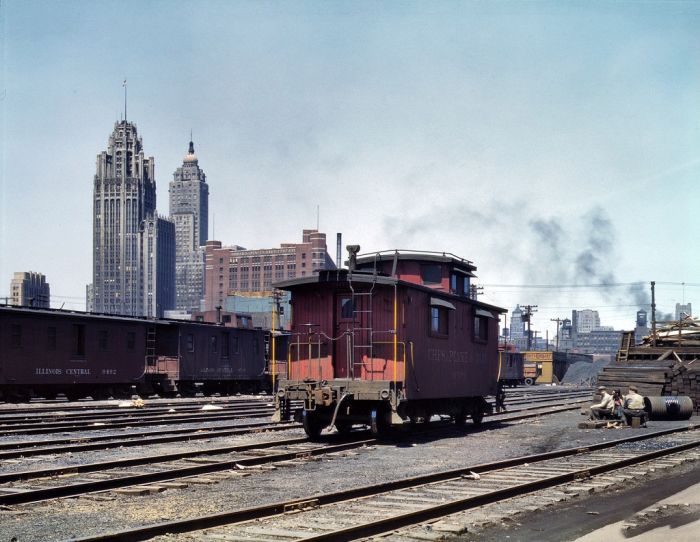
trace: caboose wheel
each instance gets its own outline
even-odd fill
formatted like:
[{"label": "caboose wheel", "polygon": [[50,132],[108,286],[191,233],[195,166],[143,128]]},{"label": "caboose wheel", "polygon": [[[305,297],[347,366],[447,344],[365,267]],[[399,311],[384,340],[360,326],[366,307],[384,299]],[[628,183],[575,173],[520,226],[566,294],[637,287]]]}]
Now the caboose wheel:
[{"label": "caboose wheel", "polygon": [[458,427],[462,427],[465,425],[467,416],[464,412],[460,412],[454,416],[454,421],[456,426]]},{"label": "caboose wheel", "polygon": [[302,415],[303,417],[303,426],[306,433],[309,438],[313,440],[318,439],[323,428],[322,424],[319,421],[316,416],[304,410]]},{"label": "caboose wheel", "polygon": [[385,416],[383,412],[376,409],[372,409],[370,416],[370,428],[372,435],[376,438],[380,438],[384,436],[387,432],[388,428],[388,424]]},{"label": "caboose wheel", "polygon": [[472,420],[475,426],[479,426],[482,424],[483,418],[483,411],[479,408],[477,407],[476,406],[472,412]]},{"label": "caboose wheel", "polygon": [[353,425],[351,421],[345,420],[336,420],[335,424],[336,430],[337,428],[338,433],[345,435],[350,433]]}]

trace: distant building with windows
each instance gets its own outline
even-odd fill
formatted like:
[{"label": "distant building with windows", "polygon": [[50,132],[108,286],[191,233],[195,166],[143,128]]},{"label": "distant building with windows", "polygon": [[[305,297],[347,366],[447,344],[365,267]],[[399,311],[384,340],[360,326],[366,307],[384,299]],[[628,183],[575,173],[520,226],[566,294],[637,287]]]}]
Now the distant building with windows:
[{"label": "distant building with windows", "polygon": [[576,334],[589,333],[594,329],[600,327],[600,319],[598,311],[588,309],[584,310],[572,310],[572,325]]},{"label": "distant building with windows", "polygon": [[170,217],[175,225],[175,309],[190,313],[199,309],[204,292],[204,247],[206,243],[208,230],[208,204],[209,190],[204,172],[199,166],[197,157],[194,151],[194,143],[190,140],[188,152],[184,157],[182,166],[176,169],[169,187],[169,201]]},{"label": "distant building with windows", "polygon": [[16,272],[11,280],[10,289],[10,302],[12,305],[45,308],[50,308],[50,286],[46,281],[46,277],[41,273],[28,271],[30,272]]},{"label": "distant building with windows", "polygon": [[650,334],[650,329],[648,325],[647,314],[645,310],[641,309],[637,312],[636,319],[636,323],[634,333],[635,344],[640,344],[644,338]]},{"label": "distant building with windows", "polygon": [[510,331],[509,335],[511,339],[518,339],[523,337],[526,335],[525,328],[525,323],[522,317],[523,312],[517,304],[516,308],[512,311],[510,323]]},{"label": "distant building with windows", "polygon": [[[174,298],[169,292],[174,286],[168,282],[174,273],[174,236],[173,223],[156,215],[156,188],[153,157],[146,157],[134,123],[123,120],[115,124],[106,149],[97,156],[96,171],[93,181],[93,281],[86,291],[88,297],[86,305],[94,312],[132,316],[162,316],[164,310],[171,309]],[[166,269],[172,260],[173,271]]]},{"label": "distant building with windows", "polygon": [[327,251],[326,234],[313,229],[305,229],[302,233],[302,243],[282,243],[279,248],[248,250],[240,246],[222,246],[222,242],[213,240],[207,241],[205,248],[205,281],[204,312],[215,310],[217,306],[224,307],[227,296],[272,296],[272,284],[279,281],[312,275],[322,269],[335,269],[336,267]]}]

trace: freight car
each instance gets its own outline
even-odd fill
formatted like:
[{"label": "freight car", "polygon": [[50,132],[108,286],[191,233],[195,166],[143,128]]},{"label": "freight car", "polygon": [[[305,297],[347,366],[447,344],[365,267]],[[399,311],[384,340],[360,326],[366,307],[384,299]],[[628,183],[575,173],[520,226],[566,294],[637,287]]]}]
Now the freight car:
[{"label": "freight car", "polygon": [[470,282],[476,268],[470,261],[445,253],[392,251],[363,256],[356,256],[358,247],[350,246],[350,269],[320,271],[317,275],[284,281],[274,286],[291,292],[292,316],[287,378],[281,379],[275,397],[275,420],[289,419],[292,401],[303,401],[303,408],[294,412],[311,438],[317,437],[323,428],[334,425],[341,432],[347,432],[355,424],[368,424],[376,435],[393,425],[429,420],[433,414],[449,415],[461,426],[469,416],[477,425],[491,408],[484,398],[497,392],[499,315],[506,310],[470,298]]},{"label": "freight car", "polygon": [[254,391],[271,389],[267,349],[269,334],[259,329],[244,329],[197,322],[148,319],[45,309],[2,306],[0,310],[0,400],[20,400],[35,396],[54,397],[60,393],[72,398],[86,396],[103,397],[153,393],[172,395],[176,393]]},{"label": "freight car", "polygon": [[510,351],[505,351],[499,351],[499,380],[504,386],[513,387],[525,383],[524,366],[524,354]]}]

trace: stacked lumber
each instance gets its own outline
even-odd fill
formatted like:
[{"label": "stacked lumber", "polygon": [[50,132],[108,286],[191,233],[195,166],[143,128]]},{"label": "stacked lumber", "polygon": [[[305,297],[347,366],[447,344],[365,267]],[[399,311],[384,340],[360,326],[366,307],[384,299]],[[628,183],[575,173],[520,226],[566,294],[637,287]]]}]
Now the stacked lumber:
[{"label": "stacked lumber", "polygon": [[673,347],[677,348],[692,347],[700,347],[700,321],[696,320],[689,316],[686,316],[677,321],[663,323],[657,328],[656,335],[652,334],[643,338],[643,344],[648,345],[654,345],[657,347]]},{"label": "stacked lumber", "polygon": [[658,396],[663,395],[663,391],[667,381],[667,374],[671,372],[673,365],[673,361],[657,360],[636,360],[625,364],[614,363],[604,367],[602,372],[598,376],[598,385],[604,385],[610,390],[620,389],[623,395],[628,392],[628,387],[633,384],[637,386],[640,394],[646,396]]},{"label": "stacked lumber", "polygon": [[[627,394],[627,388],[633,384],[637,386],[640,394],[646,396],[669,396],[674,395],[687,396],[692,399],[695,413],[700,413],[700,356],[689,359],[683,359],[689,352],[672,350],[663,354],[654,360],[642,359],[635,359],[634,354],[643,349],[641,347],[630,351],[630,358],[625,362],[615,362],[603,368],[602,372],[598,374],[598,385],[604,385],[609,389],[620,389],[623,394]],[[647,356],[647,351],[642,354]]]},{"label": "stacked lumber", "polygon": [[645,337],[641,345],[632,345],[632,332],[623,333],[620,349],[615,362],[605,367],[598,377],[598,384],[613,389],[620,389],[624,395],[630,385],[635,384],[643,396],[658,396],[685,395],[692,399],[695,412],[700,414],[700,322],[690,317],[685,317],[680,320],[662,325],[658,328],[656,334]]}]

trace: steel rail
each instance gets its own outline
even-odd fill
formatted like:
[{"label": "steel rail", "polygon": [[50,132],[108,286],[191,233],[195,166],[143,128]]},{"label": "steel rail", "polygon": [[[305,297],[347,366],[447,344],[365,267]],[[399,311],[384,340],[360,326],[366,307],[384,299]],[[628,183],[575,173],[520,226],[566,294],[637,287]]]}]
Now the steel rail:
[{"label": "steel rail", "polygon": [[[4,431],[0,430],[0,436],[59,433],[86,430],[100,430],[127,427],[132,427],[136,425],[157,425],[194,422],[201,422],[242,418],[266,417],[273,411],[273,407],[267,407],[263,409],[233,412],[219,411],[204,411],[196,416],[161,416],[148,419],[126,418],[122,421],[111,421],[98,425],[94,422],[75,424],[66,423],[46,424],[36,424],[26,429],[16,429]],[[42,425],[47,427],[43,430]]]},{"label": "steel rail", "polygon": [[560,485],[566,483],[617,470],[626,467],[684,451],[700,446],[700,438],[691,442],[649,452],[596,466],[591,466],[581,469],[492,491],[482,495],[468,497],[420,510],[369,522],[365,524],[354,526],[301,539],[305,542],[349,542],[359,538],[377,535],[462,511]]},{"label": "steel rail", "polygon": [[[169,477],[160,472],[144,475],[129,475],[107,480],[92,481],[58,487],[44,488],[3,495],[0,495],[0,505],[22,503],[74,495],[133,485],[137,485],[229,469],[232,465],[259,465],[287,460],[291,457],[287,452],[258,458],[218,462],[200,468],[209,469],[204,472],[195,471],[196,467],[189,467],[185,469],[172,469],[163,472],[170,473]],[[21,471],[0,475],[0,483],[5,483],[61,475],[94,472],[116,468],[158,463],[193,457],[246,451],[309,442],[306,438],[282,440],[267,443],[253,444],[200,450],[167,455],[149,456],[114,461],[28,471]],[[486,423],[499,423],[536,417],[572,409],[577,407],[564,407],[554,410],[516,415]],[[350,441],[340,446],[358,447],[379,442],[377,438]],[[412,434],[414,435],[454,426],[450,423],[446,422]],[[330,438],[344,438],[332,434]],[[293,452],[294,457],[298,457],[301,453]],[[361,437],[363,432],[358,432],[356,436]]]},{"label": "steel rail", "polygon": [[247,409],[271,405],[271,399],[266,401],[226,402],[220,401],[215,403],[211,402],[194,405],[145,407],[118,407],[107,410],[99,411],[63,412],[59,410],[51,413],[44,412],[33,415],[26,414],[22,415],[4,415],[0,412],[0,427],[34,423],[45,423],[49,420],[54,421],[74,420],[79,421],[84,420],[117,418],[132,415],[145,416],[155,416],[173,411],[178,413],[197,412],[201,410],[203,406],[209,405],[217,406],[228,410]]},{"label": "steel rail", "polygon": [[[102,450],[121,447],[130,447],[186,441],[207,439],[266,431],[284,431],[292,429],[301,428],[301,424],[291,422],[285,423],[259,422],[261,423],[243,424],[226,428],[204,427],[141,433],[125,435],[119,436],[115,435],[51,441],[51,447],[42,442],[34,442],[33,445],[26,442],[11,451],[0,452],[0,460],[20,458],[51,454],[72,453],[86,451]],[[150,436],[152,435],[172,435],[170,436]],[[90,440],[94,442],[77,442]],[[46,447],[37,447],[42,445]]]},{"label": "steel rail", "polygon": [[[20,504],[102,491],[119,488],[167,481],[243,467],[259,466],[266,463],[287,461],[343,451],[375,443],[376,439],[366,439],[334,444],[330,444],[310,449],[284,452],[269,456],[233,459],[187,467],[183,467],[155,472],[129,475],[74,484],[30,490],[8,494],[0,494],[0,505]],[[260,444],[252,444],[235,447],[229,452],[264,449],[277,446],[308,443],[307,438],[299,438]],[[164,457],[163,461],[180,459],[192,456],[192,452],[180,454],[170,454]],[[71,473],[71,467],[56,469],[57,475]],[[130,466],[141,464],[137,461],[143,458],[136,458]],[[128,463],[133,460],[122,460],[114,463]],[[100,464],[92,464],[91,467],[98,467]],[[97,468],[93,470],[104,470]]]},{"label": "steel rail", "polygon": [[[136,542],[162,535],[184,533],[279,515],[291,511],[314,508],[422,485],[458,478],[473,472],[483,473],[514,466],[571,456],[613,447],[621,444],[640,441],[696,429],[691,426],[665,430],[602,443],[536,454],[476,465],[345,490],[336,493],[314,494],[307,497],[244,509],[142,526],[113,532],[73,539],[73,542]],[[644,454],[644,459],[626,459],[616,462],[611,466],[590,467],[583,471],[578,471],[578,476],[594,473],[600,473],[694,447],[700,446],[700,438],[690,443]],[[460,500],[459,506],[449,503],[436,507],[438,516],[463,510],[466,504],[486,504],[486,495]],[[409,523],[389,527],[388,520],[372,530],[373,535],[420,521],[413,513],[404,515]],[[530,491],[541,488],[536,485],[544,483],[540,481],[522,485],[523,491],[527,485]],[[514,494],[501,490],[499,499],[503,499]],[[353,537],[370,535],[355,530]],[[560,476],[563,481],[572,476],[568,473]],[[343,538],[328,538],[327,540],[343,540]],[[343,536],[337,531],[331,534]],[[349,541],[355,538],[344,538]]]},{"label": "steel rail", "polygon": [[[12,449],[13,451],[0,451],[0,460],[4,460],[41,455],[67,453],[125,447],[138,446],[192,440],[215,438],[239,434],[254,433],[262,430],[277,431],[299,428],[300,424],[293,423],[287,424],[261,422],[252,424],[243,424],[221,429],[216,426],[202,427],[139,433],[124,435],[106,435],[68,439],[59,439],[51,441],[29,441],[0,444],[0,449]],[[577,405],[558,408],[562,403],[554,403],[549,405],[536,405],[531,407],[512,410],[502,413],[486,415],[489,418],[533,410],[548,408],[555,409],[542,411],[541,414],[548,414],[578,409]],[[511,416],[497,421],[507,421],[531,418],[533,414],[529,413],[525,416]],[[171,437],[159,437],[147,438],[151,435],[180,435]],[[137,438],[144,438],[147,440],[133,441]],[[495,423],[495,421],[485,423]]]},{"label": "steel rail", "polygon": [[238,408],[218,407],[212,410],[205,410],[201,408],[169,412],[167,409],[157,412],[124,412],[110,416],[97,415],[78,419],[54,417],[50,420],[46,419],[36,419],[29,421],[25,420],[21,423],[0,424],[0,433],[8,430],[12,431],[30,429],[37,427],[61,427],[65,425],[82,425],[89,426],[97,422],[103,421],[107,423],[124,420],[148,421],[152,420],[171,419],[175,417],[190,416],[200,413],[213,414],[224,412],[228,413],[239,412],[248,412],[258,410],[270,410],[275,407],[270,404],[249,405]]}]

